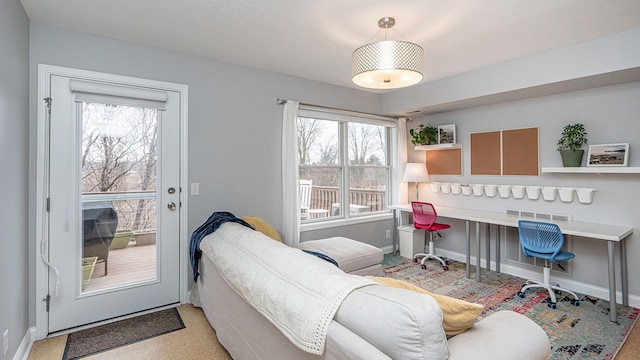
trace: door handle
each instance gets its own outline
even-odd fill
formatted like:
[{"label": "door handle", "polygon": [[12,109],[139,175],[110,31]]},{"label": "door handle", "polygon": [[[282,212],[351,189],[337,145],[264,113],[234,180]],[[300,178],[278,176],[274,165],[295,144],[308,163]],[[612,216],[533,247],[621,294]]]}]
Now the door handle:
[{"label": "door handle", "polygon": [[167,204],[167,206],[171,211],[172,209],[172,211],[176,209],[176,204],[173,202],[171,202]]}]

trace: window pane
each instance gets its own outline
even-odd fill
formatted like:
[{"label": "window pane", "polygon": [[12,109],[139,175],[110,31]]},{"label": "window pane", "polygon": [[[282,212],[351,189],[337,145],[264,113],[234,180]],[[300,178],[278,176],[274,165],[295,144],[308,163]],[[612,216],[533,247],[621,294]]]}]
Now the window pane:
[{"label": "window pane", "polygon": [[335,121],[331,121],[307,118],[298,118],[298,123],[297,127],[298,133],[298,156],[300,165],[335,165],[339,164],[339,123]]},{"label": "window pane", "polygon": [[311,188],[308,193],[301,190],[301,220],[313,220],[340,215],[339,204],[341,196],[340,185],[341,181],[341,168],[337,167],[301,167],[299,171],[299,176],[301,183],[301,187],[304,180],[311,182]]},{"label": "window pane", "polygon": [[350,205],[350,214],[355,215],[375,211],[385,210],[387,206],[386,200],[387,186],[389,182],[389,168],[385,167],[366,167],[353,167],[349,168],[349,179],[350,187],[349,191]]},{"label": "window pane", "polygon": [[387,164],[386,151],[387,128],[383,126],[355,123],[349,123],[348,138],[348,157],[349,165],[353,166],[364,165],[380,165],[382,166]]},{"label": "window pane", "polygon": [[82,123],[83,133],[81,161],[82,173],[82,193],[124,192],[156,190],[157,134],[157,110],[146,108],[83,102],[82,107]]}]

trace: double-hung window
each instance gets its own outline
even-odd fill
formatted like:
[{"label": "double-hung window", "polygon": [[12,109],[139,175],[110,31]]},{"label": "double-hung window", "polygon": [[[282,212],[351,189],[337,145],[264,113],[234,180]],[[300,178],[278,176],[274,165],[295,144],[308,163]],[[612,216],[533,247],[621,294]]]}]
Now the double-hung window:
[{"label": "double-hung window", "polygon": [[391,148],[392,130],[397,123],[392,119],[372,115],[301,108],[298,113],[297,128],[301,213],[302,223],[318,222],[366,216],[387,211],[392,191],[392,161]]}]

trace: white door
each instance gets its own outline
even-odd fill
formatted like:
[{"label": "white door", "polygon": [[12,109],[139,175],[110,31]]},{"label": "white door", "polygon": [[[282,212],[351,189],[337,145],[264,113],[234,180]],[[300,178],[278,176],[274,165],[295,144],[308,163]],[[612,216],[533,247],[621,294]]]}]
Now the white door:
[{"label": "white door", "polygon": [[59,271],[58,278],[51,270],[49,276],[49,295],[48,334],[59,331],[152,308],[179,302],[180,289],[179,285],[180,141],[180,96],[179,92],[134,85],[139,80],[128,78],[127,85],[70,76],[50,75],[50,119],[48,127],[49,143],[48,188],[49,205],[48,220],[49,263]]}]

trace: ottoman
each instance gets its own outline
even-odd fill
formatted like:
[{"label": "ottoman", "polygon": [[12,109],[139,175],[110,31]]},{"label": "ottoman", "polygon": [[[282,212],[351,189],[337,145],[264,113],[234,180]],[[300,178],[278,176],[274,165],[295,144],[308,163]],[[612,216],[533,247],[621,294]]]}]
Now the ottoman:
[{"label": "ottoman", "polygon": [[381,263],[383,259],[383,253],[381,249],[371,245],[344,237],[333,237],[324,239],[305,241],[295,246],[296,248],[318,252],[325,254],[336,260],[339,266],[344,272],[357,275],[383,276]]}]

